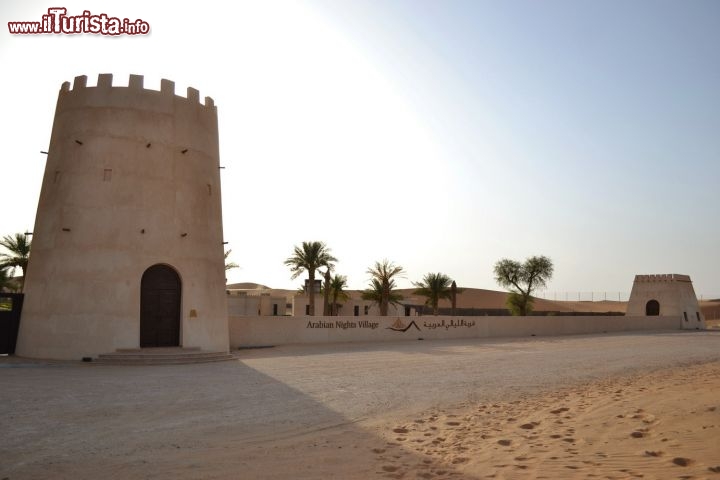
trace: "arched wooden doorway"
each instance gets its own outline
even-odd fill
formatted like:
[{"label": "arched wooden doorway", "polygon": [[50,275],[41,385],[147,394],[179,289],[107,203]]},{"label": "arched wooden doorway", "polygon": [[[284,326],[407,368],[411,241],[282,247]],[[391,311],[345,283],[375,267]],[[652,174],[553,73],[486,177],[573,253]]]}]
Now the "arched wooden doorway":
[{"label": "arched wooden doorway", "polygon": [[180,331],[181,282],[177,272],[169,266],[157,264],[150,267],[143,274],[141,283],[140,348],[180,346]]},{"label": "arched wooden doorway", "polygon": [[649,316],[659,316],[660,312],[660,305],[658,301],[656,300],[651,300],[647,302],[646,307],[646,315]]}]

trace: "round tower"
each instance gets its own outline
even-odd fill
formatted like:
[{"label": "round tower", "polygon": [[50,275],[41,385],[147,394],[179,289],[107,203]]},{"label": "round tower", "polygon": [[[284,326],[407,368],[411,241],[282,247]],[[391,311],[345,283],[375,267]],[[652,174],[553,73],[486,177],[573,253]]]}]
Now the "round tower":
[{"label": "round tower", "polygon": [[180,346],[227,352],[229,346],[225,286],[217,118],[217,109],[209,96],[201,105],[198,91],[188,87],[186,99],[175,95],[173,82],[162,79],[160,91],[143,89],[143,76],[131,75],[128,87],[113,87],[111,74],[100,74],[96,87],[86,87],[86,76],[75,77],[72,89],[67,81],[60,89],[33,235],[33,244],[25,287],[25,299],[16,351],[19,356],[61,359],[79,359],[123,349]]}]

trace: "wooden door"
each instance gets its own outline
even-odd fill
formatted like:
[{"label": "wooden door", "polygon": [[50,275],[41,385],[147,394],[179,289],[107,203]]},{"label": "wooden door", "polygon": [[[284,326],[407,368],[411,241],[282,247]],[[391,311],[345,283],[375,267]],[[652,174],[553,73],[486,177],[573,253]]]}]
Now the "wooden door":
[{"label": "wooden door", "polygon": [[140,348],[179,346],[180,328],[181,284],[179,276],[171,267],[157,264],[152,266],[146,270],[142,277],[141,287]]}]

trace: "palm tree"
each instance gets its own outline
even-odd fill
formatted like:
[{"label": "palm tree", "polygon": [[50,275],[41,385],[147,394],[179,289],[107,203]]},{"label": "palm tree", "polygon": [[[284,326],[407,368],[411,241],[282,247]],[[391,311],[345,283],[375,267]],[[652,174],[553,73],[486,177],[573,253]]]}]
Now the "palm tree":
[{"label": "palm tree", "polygon": [[325,284],[325,290],[331,299],[330,308],[330,315],[337,316],[340,304],[349,299],[350,297],[348,293],[344,290],[347,286],[347,276],[337,275],[331,277],[330,282]]},{"label": "palm tree", "polygon": [[25,276],[30,252],[31,244],[26,235],[22,233],[17,233],[13,236],[7,235],[0,241],[0,245],[10,252],[10,254],[0,253],[0,267],[10,268],[14,269],[20,267],[22,274],[22,279],[20,283],[20,291],[22,292],[24,285]]},{"label": "palm tree", "polygon": [[[426,305],[430,306],[433,310],[433,315],[438,315],[438,304],[441,299],[452,299],[452,279],[446,275],[441,273],[428,273],[423,278],[421,282],[413,282],[413,285],[418,288],[413,293],[419,295],[426,297]],[[461,293],[462,289],[456,289],[456,293]]]},{"label": "palm tree", "polygon": [[324,242],[312,241],[314,242],[303,242],[301,247],[295,246],[294,251],[292,256],[285,260],[284,264],[290,267],[292,274],[292,280],[301,275],[304,271],[308,271],[309,282],[307,292],[309,299],[309,311],[310,316],[314,316],[315,307],[314,286],[316,270],[321,267],[332,269],[333,263],[338,260],[330,254],[330,250]]},{"label": "palm tree", "polygon": [[[371,277],[371,289],[365,291],[362,298],[375,301],[370,297],[379,292],[378,304],[381,316],[387,316],[389,305],[391,303],[397,304],[403,297],[397,293],[393,294],[392,290],[396,287],[393,277],[400,276],[404,271],[402,266],[397,265],[385,259],[381,262],[375,262],[375,265],[367,270]],[[395,297],[395,301],[391,301],[391,297]]]},{"label": "palm tree", "polygon": [[[376,303],[379,307],[382,303],[383,295],[383,290],[382,283],[373,277],[370,282],[370,288],[363,291],[361,295],[361,299]],[[399,305],[403,297],[401,294],[393,291],[396,287],[394,280],[391,280],[389,286],[389,294],[387,298],[388,304]],[[387,307],[384,314],[387,315]],[[382,308],[381,313],[382,315]]]},{"label": "palm tree", "polygon": [[225,252],[224,257],[226,263],[225,264],[225,271],[236,268],[240,268],[238,264],[234,262],[228,262],[228,258],[232,251],[230,248],[229,250]]},{"label": "palm tree", "polygon": [[323,296],[323,316],[331,315],[330,305],[329,300],[329,296],[330,290],[325,287],[331,283],[331,275],[332,265],[328,266],[323,274],[324,278],[324,284],[325,288],[322,288]]},{"label": "palm tree", "polygon": [[0,293],[6,290],[10,290],[12,287],[12,278],[9,271],[6,267],[0,267]]}]

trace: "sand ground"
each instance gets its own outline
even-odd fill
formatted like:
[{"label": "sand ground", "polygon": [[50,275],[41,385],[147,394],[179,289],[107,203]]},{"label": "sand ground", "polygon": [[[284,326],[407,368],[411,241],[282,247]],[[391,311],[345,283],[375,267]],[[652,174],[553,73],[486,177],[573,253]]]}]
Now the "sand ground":
[{"label": "sand ground", "polygon": [[720,332],[660,332],[654,333],[520,339],[297,346],[238,352],[236,361],[209,365],[142,367],[113,367],[66,363],[51,364],[0,358],[0,479],[188,478],[313,478],[711,478],[720,478]]}]

